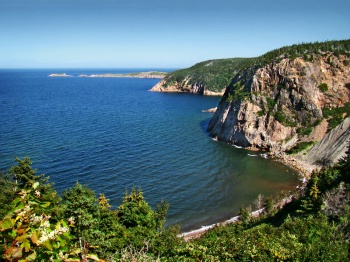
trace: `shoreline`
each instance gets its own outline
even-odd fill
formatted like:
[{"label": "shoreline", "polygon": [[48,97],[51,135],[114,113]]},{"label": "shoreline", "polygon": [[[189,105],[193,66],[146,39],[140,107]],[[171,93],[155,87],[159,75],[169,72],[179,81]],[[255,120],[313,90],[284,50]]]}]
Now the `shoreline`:
[{"label": "shoreline", "polygon": [[[240,222],[240,215],[237,215],[227,220],[209,225],[205,226],[203,226],[199,229],[197,229],[182,233],[177,236],[180,238],[182,238],[187,242],[191,240],[200,238],[200,237],[208,231],[216,227],[221,226],[225,226],[229,224],[236,223]],[[293,199],[293,195],[289,195],[289,196],[276,203],[274,207],[277,208],[282,208],[285,204],[290,203]],[[252,219],[258,217],[264,212],[265,208],[263,208],[250,212],[249,215]],[[305,180],[302,182],[305,183]]]},{"label": "shoreline", "polygon": [[278,156],[272,154],[270,155],[271,159],[284,164],[289,167],[297,171],[302,175],[304,179],[309,179],[313,171],[318,171],[323,167],[319,166],[310,164],[296,157],[283,153]]},{"label": "shoreline", "polygon": [[[225,226],[232,223],[237,223],[241,217],[238,215],[222,222],[212,224],[207,226],[203,226],[199,229],[193,230],[179,234],[178,237],[184,238],[185,241],[190,241],[188,240],[196,239],[200,237],[205,233],[211,229],[217,226]],[[264,210],[264,208],[257,210],[250,213],[251,218],[252,217],[256,217],[260,215]]]},{"label": "shoreline", "polygon": [[[302,183],[305,183],[310,177],[310,176],[314,170],[319,170],[320,167],[309,164],[295,157],[282,153],[277,154],[272,152],[268,153],[263,154],[269,156],[271,160],[279,162],[297,171],[302,178]],[[186,242],[190,240],[199,238],[208,231],[213,228],[217,226],[225,226],[229,224],[239,222],[240,216],[238,215],[222,222],[214,223],[210,225],[202,226],[201,228],[192,230],[179,234],[178,237],[183,238]],[[250,213],[250,217],[258,217],[264,211],[264,207],[260,209]],[[276,206],[280,206],[290,202],[292,199],[292,195],[291,195],[278,203],[277,202]],[[239,147],[235,147],[243,149],[250,151],[253,151],[248,148]]]}]

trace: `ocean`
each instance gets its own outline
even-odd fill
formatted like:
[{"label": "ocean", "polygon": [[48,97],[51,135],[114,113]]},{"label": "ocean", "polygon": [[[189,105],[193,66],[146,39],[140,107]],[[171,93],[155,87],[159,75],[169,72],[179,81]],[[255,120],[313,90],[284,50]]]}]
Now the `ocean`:
[{"label": "ocean", "polygon": [[[101,192],[109,199],[113,209],[121,204],[123,195],[133,187],[141,188],[148,203],[153,207],[162,200],[168,201],[170,205],[166,225],[178,224],[184,232],[231,218],[238,214],[240,207],[251,205],[258,195],[273,196],[284,190],[293,190],[299,183],[298,173],[283,164],[261,157],[261,152],[253,152],[215,141],[208,135],[206,128],[212,115],[201,111],[217,106],[221,98],[179,93],[157,93],[147,91],[160,80],[158,79],[118,78],[88,78],[76,77],[81,74],[124,73],[146,71],[151,69],[18,69],[9,70],[1,69],[0,75],[0,171],[5,172],[12,166],[16,164],[15,157],[23,158],[29,156],[38,174],[47,174],[59,194],[77,182],[88,185],[98,196]],[[65,73],[75,77],[47,77],[52,73]],[[159,71],[171,71],[166,69],[155,69]]]}]

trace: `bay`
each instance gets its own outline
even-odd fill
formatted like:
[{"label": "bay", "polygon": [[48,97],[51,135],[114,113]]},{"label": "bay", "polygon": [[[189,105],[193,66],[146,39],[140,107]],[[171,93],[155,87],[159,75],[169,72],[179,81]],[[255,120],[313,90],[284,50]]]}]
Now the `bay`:
[{"label": "bay", "polygon": [[[276,194],[282,190],[291,190],[299,184],[299,178],[297,172],[279,163],[261,157],[259,152],[252,152],[212,140],[205,130],[212,115],[201,111],[217,106],[220,98],[178,93],[156,93],[147,91],[160,80],[158,79],[118,78],[86,78],[76,77],[80,74],[125,73],[147,71],[151,69],[60,69],[24,70],[0,70],[0,170],[4,172],[15,163],[14,158],[29,156],[38,172],[49,176],[56,189],[59,193],[77,183],[86,184],[98,194],[104,193],[115,209],[121,202],[124,193],[134,187],[142,189],[147,202],[153,207],[162,200],[169,201],[170,207],[167,218],[167,225],[178,224],[186,231],[224,220],[236,215],[241,207],[250,205],[259,193],[267,196]],[[52,73],[66,73],[75,77],[48,77]],[[171,71],[168,69],[155,69],[159,71]]]}]

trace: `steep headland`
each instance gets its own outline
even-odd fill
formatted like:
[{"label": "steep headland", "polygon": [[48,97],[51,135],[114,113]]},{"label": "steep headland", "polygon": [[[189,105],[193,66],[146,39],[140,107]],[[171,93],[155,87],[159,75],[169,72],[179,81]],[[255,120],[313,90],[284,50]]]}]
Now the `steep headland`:
[{"label": "steep headland", "polygon": [[161,92],[185,92],[204,95],[216,95],[223,96],[225,89],[229,84],[232,79],[239,71],[243,67],[253,59],[249,58],[231,58],[229,59],[222,59],[210,60],[199,63],[189,68],[178,70],[168,75],[161,81],[153,87],[150,91]]},{"label": "steep headland", "polygon": [[349,120],[343,121],[350,115],[350,40],[343,41],[331,41],[322,43],[304,44],[296,45],[275,50],[253,60],[249,66],[242,69],[236,74],[227,88],[209,125],[208,129],[211,135],[221,141],[253,149],[264,150],[292,165],[301,169],[307,173],[320,166],[332,164],[345,154],[346,149],[350,137]]}]

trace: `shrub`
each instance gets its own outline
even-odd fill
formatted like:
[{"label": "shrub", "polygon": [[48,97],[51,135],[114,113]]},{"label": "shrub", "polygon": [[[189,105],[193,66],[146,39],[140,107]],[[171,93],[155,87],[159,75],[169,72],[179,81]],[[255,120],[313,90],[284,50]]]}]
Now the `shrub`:
[{"label": "shrub", "polygon": [[283,112],[277,111],[274,117],[275,117],[275,118],[278,122],[282,123],[282,124],[286,122],[286,118],[285,117],[282,113]]},{"label": "shrub", "polygon": [[310,141],[308,142],[301,142],[297,144],[297,145],[290,149],[291,150],[286,151],[287,154],[295,154],[304,150],[308,148],[314,144],[316,142]]},{"label": "shrub", "polygon": [[260,117],[264,115],[264,111],[262,110],[261,110],[257,112],[257,115]]},{"label": "shrub", "polygon": [[274,99],[267,97],[266,100],[267,100],[267,104],[269,112],[271,112],[273,110],[276,103]]},{"label": "shrub", "polygon": [[348,117],[350,114],[350,103],[346,103],[343,107],[333,108],[324,108],[322,109],[323,115],[326,119],[327,117],[328,125],[328,131],[332,129],[338,125],[342,122],[344,118]]},{"label": "shrub", "polygon": [[330,130],[336,127],[343,121],[343,117],[341,115],[337,115],[328,120],[328,129]]},{"label": "shrub", "polygon": [[307,136],[308,135],[312,132],[313,128],[311,127],[300,127],[302,128],[298,128],[297,131],[298,134],[303,136]]},{"label": "shrub", "polygon": [[317,87],[323,92],[329,91],[328,90],[328,85],[326,83],[322,83]]}]

